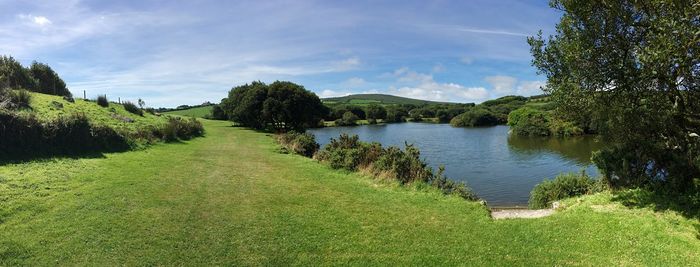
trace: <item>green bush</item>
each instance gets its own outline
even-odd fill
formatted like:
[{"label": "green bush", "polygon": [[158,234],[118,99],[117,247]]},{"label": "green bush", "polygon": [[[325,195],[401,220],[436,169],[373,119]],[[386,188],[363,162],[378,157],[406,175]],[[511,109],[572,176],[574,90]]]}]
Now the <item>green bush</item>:
[{"label": "green bush", "polygon": [[18,114],[5,111],[0,111],[0,155],[0,159],[17,159],[42,156],[59,155],[69,155],[79,153],[105,151],[124,151],[131,147],[127,137],[106,126],[95,126],[90,123],[87,117],[81,114],[60,117],[53,121],[42,123],[34,115]]},{"label": "green bush", "polygon": [[26,90],[22,89],[14,91],[10,94],[11,98],[10,100],[13,105],[17,108],[30,108],[31,96],[31,94]]},{"label": "green bush", "polygon": [[204,129],[201,123],[196,118],[183,119],[179,117],[169,117],[168,122],[160,131],[160,136],[167,142],[171,142],[176,141],[180,139],[184,140],[188,140],[194,137],[201,136],[204,134]]},{"label": "green bush", "polygon": [[567,173],[569,174],[560,174],[553,180],[545,180],[534,187],[530,194],[529,207],[534,209],[547,208],[555,201],[571,197],[594,193],[602,191],[604,188],[602,181],[592,179],[584,173],[580,174]]},{"label": "green bush", "polygon": [[525,136],[548,136],[551,134],[549,120],[550,122],[549,115],[545,112],[527,107],[523,107],[512,112],[508,115],[508,125],[510,126],[514,134]]},{"label": "green bush", "polygon": [[107,99],[106,95],[99,95],[96,101],[98,105],[104,107],[108,107],[109,105],[108,99]]},{"label": "green bush", "polygon": [[143,110],[137,106],[133,103],[129,101],[124,101],[123,104],[122,104],[126,111],[136,115],[143,116]]},{"label": "green bush", "polygon": [[289,132],[277,136],[278,141],[285,149],[293,151],[294,153],[308,157],[312,157],[316,152],[319,148],[319,144],[316,142],[314,134],[306,133]]},{"label": "green bush", "polygon": [[498,124],[498,118],[490,111],[485,109],[479,108],[473,108],[468,111],[461,114],[453,118],[450,122],[451,125],[457,127],[464,127],[487,126],[492,126]]},{"label": "green bush", "polygon": [[468,200],[477,200],[476,195],[463,183],[457,183],[446,178],[443,174],[444,168],[439,172],[437,176],[433,174],[432,169],[421,159],[419,150],[412,145],[406,144],[406,149],[402,150],[396,147],[383,148],[381,144],[361,142],[357,135],[350,136],[342,133],[338,139],[334,138],[316,154],[316,159],[329,164],[333,168],[354,171],[361,170],[369,172],[373,175],[394,180],[403,185],[416,182],[428,184],[440,190],[445,194],[456,195]]}]

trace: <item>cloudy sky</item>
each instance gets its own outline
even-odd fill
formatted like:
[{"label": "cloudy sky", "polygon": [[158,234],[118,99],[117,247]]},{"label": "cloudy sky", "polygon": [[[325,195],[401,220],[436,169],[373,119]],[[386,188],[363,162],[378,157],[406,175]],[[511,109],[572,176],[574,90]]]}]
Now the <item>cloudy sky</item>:
[{"label": "cloudy sky", "polygon": [[170,107],[182,104],[197,104],[207,101],[218,102],[234,86],[257,80],[267,82],[287,80],[299,83],[323,97],[362,93],[384,93],[423,99],[458,102],[475,102],[510,94],[531,95],[539,93],[544,80],[530,64],[531,59],[525,38],[542,30],[545,35],[552,33],[560,14],[547,6],[547,1],[471,0],[445,1],[312,1],[300,0],[278,1],[148,1],[81,1],[77,0],[21,1],[0,1],[0,54],[12,55],[26,65],[35,60],[49,64],[62,76],[73,93],[81,96],[84,89],[90,98],[103,93],[112,98],[132,99],[143,98],[150,107]]}]

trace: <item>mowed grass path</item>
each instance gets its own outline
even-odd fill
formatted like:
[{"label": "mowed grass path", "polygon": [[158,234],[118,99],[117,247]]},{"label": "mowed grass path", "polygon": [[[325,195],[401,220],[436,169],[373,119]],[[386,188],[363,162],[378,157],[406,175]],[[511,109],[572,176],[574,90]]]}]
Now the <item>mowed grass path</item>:
[{"label": "mowed grass path", "polygon": [[700,261],[700,242],[697,222],[671,212],[657,213],[644,209],[628,209],[608,200],[610,195],[599,195],[566,202],[566,210],[544,219],[492,221],[484,207],[453,197],[445,197],[433,191],[399,187],[356,174],[336,171],[303,157],[278,153],[272,139],[264,134],[230,126],[225,122],[205,121],[208,136],[177,144],[158,144],[146,150],[106,155],[102,158],[68,159],[0,166],[0,265],[340,265],[610,265],[697,265]]}]

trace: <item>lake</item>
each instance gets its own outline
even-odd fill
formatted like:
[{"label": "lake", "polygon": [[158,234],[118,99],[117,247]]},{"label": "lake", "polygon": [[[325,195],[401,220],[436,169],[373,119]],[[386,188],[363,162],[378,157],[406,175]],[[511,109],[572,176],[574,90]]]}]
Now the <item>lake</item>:
[{"label": "lake", "polygon": [[436,170],[439,165],[445,165],[445,174],[451,179],[465,182],[476,192],[479,197],[487,201],[490,206],[526,206],[531,189],[544,179],[551,179],[563,172],[579,172],[584,169],[589,175],[596,176],[598,171],[590,161],[591,153],[601,148],[601,144],[591,136],[564,138],[523,137],[509,134],[509,126],[502,126],[471,128],[456,128],[446,124],[416,123],[397,123],[393,124],[372,125],[349,127],[329,127],[309,130],[323,147],[332,138],[337,138],[341,133],[356,134],[364,141],[374,141],[386,146],[391,145],[404,147],[404,142],[413,143],[420,149],[422,158]]}]

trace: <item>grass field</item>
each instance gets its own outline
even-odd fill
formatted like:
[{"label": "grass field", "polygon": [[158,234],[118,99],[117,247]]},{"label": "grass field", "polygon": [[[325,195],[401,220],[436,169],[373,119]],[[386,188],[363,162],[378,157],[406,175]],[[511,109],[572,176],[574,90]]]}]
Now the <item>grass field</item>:
[{"label": "grass field", "polygon": [[213,108],[213,106],[209,105],[211,106],[204,106],[187,109],[164,112],[164,114],[177,115],[190,117],[201,118],[205,118],[205,116],[211,115],[211,112]]},{"label": "grass field", "polygon": [[159,144],[144,150],[75,159],[59,159],[0,166],[0,265],[307,265],[591,265],[697,265],[700,260],[700,227],[697,218],[687,218],[671,211],[654,212],[649,208],[629,208],[613,200],[616,196],[603,194],[565,201],[563,210],[547,218],[492,221],[485,206],[425,189],[375,181],[365,176],[333,170],[310,159],[281,153],[271,138],[261,133],[229,126],[227,122],[205,121],[207,137],[174,144]]}]

